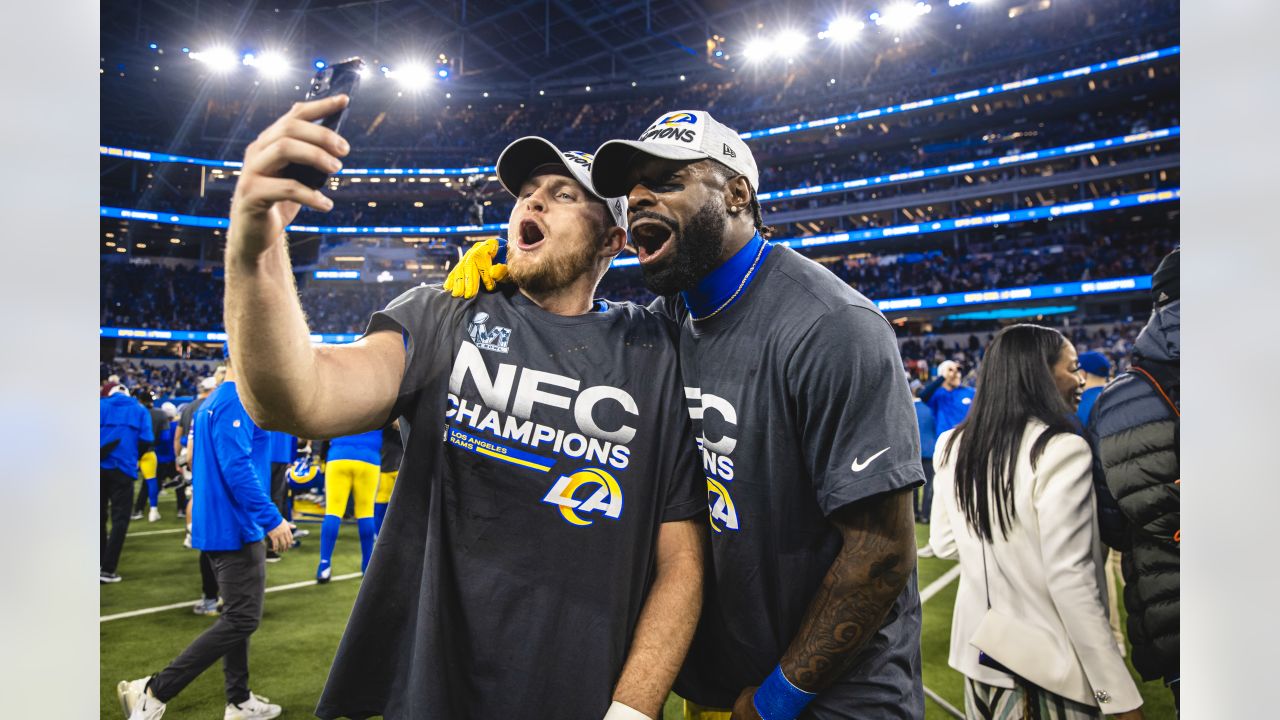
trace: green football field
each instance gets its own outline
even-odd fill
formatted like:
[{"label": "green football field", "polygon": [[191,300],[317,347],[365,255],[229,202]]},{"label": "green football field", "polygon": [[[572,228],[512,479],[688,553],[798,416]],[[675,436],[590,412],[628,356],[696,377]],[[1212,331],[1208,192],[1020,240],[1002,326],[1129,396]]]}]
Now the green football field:
[{"label": "green football field", "polygon": [[[189,608],[201,596],[197,552],[181,547],[184,525],[176,518],[172,492],[161,495],[161,522],[133,521],[118,570],[124,582],[100,587],[100,705],[102,718],[123,718],[115,693],[116,682],[155,673],[184,648],[188,642],[215,621],[193,614]],[[252,640],[250,660],[253,691],[286,708],[283,717],[310,718],[358,588],[359,577],[316,586],[312,581],[318,559],[319,524],[301,524],[313,533],[279,563],[269,564],[264,618]],[[962,709],[963,694],[961,676],[947,666],[950,624],[956,584],[953,580],[943,586],[924,603],[922,640],[924,685],[951,706]],[[221,666],[209,669],[168,705],[166,718],[220,718],[224,704]],[[354,525],[344,525],[333,562],[334,578],[359,571],[359,542]],[[1144,710],[1147,720],[1174,720],[1171,697],[1159,682],[1139,685],[1146,700]],[[943,576],[955,563],[934,559],[920,559],[919,583],[922,591]],[[926,702],[926,719],[942,720],[953,716],[930,698]],[[676,719],[674,698],[667,703],[666,720]],[[916,527],[921,544],[927,536],[927,526]],[[181,607],[160,609],[178,603]]]}]

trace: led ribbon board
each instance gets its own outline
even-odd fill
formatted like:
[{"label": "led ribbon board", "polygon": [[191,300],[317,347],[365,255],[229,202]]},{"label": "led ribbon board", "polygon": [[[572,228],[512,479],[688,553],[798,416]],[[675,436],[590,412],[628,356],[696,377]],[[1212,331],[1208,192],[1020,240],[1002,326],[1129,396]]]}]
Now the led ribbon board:
[{"label": "led ribbon board", "polygon": [[[1029,221],[1072,214],[1083,214],[1180,199],[1180,188],[1160,191],[1129,194],[1110,198],[914,224],[805,237],[773,240],[794,248],[867,241],[905,235],[919,235],[1000,223]],[[322,226],[294,224],[287,227],[287,231],[347,235],[415,236],[419,235],[497,234],[506,230],[507,222],[480,225],[440,226]],[[142,211],[104,206],[100,208],[100,217],[147,221],[177,225],[219,228],[226,228],[229,221],[225,218]],[[638,265],[638,259],[633,257],[614,260],[611,267],[624,267]]]},{"label": "led ribbon board", "polygon": [[[883,312],[957,307],[1036,300],[1050,298],[1064,298],[1151,289],[1151,275],[1076,282],[1055,283],[1018,287],[980,290],[916,297],[886,299],[875,301]],[[99,335],[104,338],[116,338],[171,341],[191,341],[220,343],[227,340],[227,334],[223,332],[101,327]],[[326,334],[310,335],[313,343],[339,344],[353,342],[360,338],[360,334]]]}]

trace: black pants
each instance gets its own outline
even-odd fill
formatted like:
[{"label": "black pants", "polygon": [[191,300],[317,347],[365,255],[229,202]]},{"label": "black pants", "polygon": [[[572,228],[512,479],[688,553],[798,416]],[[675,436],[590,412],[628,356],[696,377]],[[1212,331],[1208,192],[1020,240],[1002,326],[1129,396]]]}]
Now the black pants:
[{"label": "black pants", "polygon": [[934,487],[933,489],[934,476],[933,459],[930,457],[921,459],[925,477],[925,483],[920,489],[920,493],[913,495],[916,519],[926,521],[930,518]]},{"label": "black pants", "polygon": [[[100,571],[112,574],[116,571],[130,521],[133,483],[134,479],[122,471],[111,469],[101,469],[101,493]],[[111,525],[109,536],[107,526],[109,517]]]},{"label": "black pants", "polygon": [[212,551],[204,553],[215,572],[224,604],[218,620],[195,640],[163,670],[152,677],[148,686],[154,696],[162,702],[167,702],[177,695],[198,676],[221,657],[223,661],[226,701],[237,705],[250,698],[248,660],[249,638],[259,625],[262,616],[266,574],[265,563],[265,543],[255,542],[234,551]]},{"label": "black pants", "polygon": [[215,571],[207,553],[202,550],[199,554],[199,564],[201,573],[203,597],[207,599],[216,599],[219,595],[219,586],[217,577]]},{"label": "black pants", "polygon": [[291,464],[272,462],[271,467],[271,498],[283,518],[291,519],[287,506],[287,471]]}]

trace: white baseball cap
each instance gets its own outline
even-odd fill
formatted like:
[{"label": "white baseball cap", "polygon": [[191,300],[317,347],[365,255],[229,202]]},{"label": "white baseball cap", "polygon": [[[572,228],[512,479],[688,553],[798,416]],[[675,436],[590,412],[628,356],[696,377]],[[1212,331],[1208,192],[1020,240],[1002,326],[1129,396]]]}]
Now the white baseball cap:
[{"label": "white baseball cap", "polygon": [[204,377],[199,386],[201,390],[214,390],[217,386],[217,380],[213,377]]},{"label": "white baseball cap", "polygon": [[663,114],[644,131],[636,141],[612,140],[605,143],[596,151],[592,179],[598,191],[612,195],[627,195],[631,188],[625,186],[624,177],[635,157],[641,153],[669,160],[691,160],[714,159],[747,178],[753,190],[758,191],[759,173],[753,155],[736,131],[712,118],[708,112],[696,110],[680,110]]},{"label": "white baseball cap", "polygon": [[527,136],[514,141],[505,148],[497,160],[496,171],[500,182],[506,190],[514,196],[519,197],[520,188],[539,167],[550,164],[563,166],[571,177],[581,184],[591,194],[605,203],[616,225],[625,229],[627,225],[626,202],[623,197],[607,197],[596,189],[591,178],[593,155],[582,151],[563,152],[548,140],[537,136]]}]

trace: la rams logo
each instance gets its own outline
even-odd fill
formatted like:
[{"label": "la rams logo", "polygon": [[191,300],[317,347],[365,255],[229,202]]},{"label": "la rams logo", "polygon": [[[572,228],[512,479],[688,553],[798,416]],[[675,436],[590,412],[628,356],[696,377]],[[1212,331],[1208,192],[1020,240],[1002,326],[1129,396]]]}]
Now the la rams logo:
[{"label": "la rams logo", "polygon": [[316,478],[319,472],[320,468],[318,464],[312,464],[309,456],[304,455],[296,460],[288,469],[288,479],[294,484],[300,486],[309,484]]},{"label": "la rams logo", "polygon": [[658,122],[659,125],[693,124],[697,124],[697,117],[691,113],[687,112],[676,112],[668,115]]},{"label": "la rams logo", "polygon": [[543,502],[557,506],[564,520],[574,526],[585,526],[593,524],[593,519],[581,517],[590,513],[599,513],[608,518],[619,519],[623,508],[623,495],[615,479],[606,471],[596,468],[586,468],[567,476],[562,475],[544,497]]},{"label": "la rams logo", "polygon": [[738,515],[731,497],[725,485],[714,479],[707,477],[708,489],[708,503],[710,511],[710,520],[713,530],[718,533],[726,529],[737,531],[739,527]]}]

